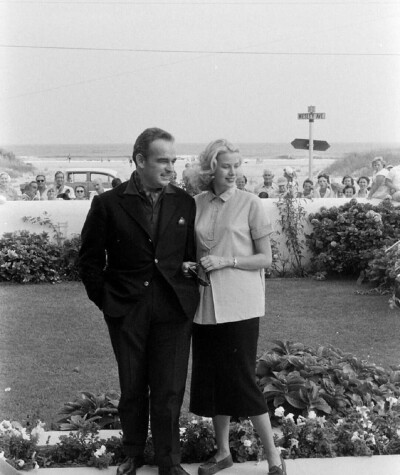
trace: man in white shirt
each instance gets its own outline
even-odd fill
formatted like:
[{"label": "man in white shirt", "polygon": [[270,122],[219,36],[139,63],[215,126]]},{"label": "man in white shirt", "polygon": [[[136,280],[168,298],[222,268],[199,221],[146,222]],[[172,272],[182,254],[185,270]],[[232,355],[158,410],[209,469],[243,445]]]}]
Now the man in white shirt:
[{"label": "man in white shirt", "polygon": [[[59,171],[57,171],[55,175],[55,182],[53,186],[50,188],[54,189],[56,197],[60,195],[62,195],[67,192],[69,196],[69,199],[75,199],[74,189],[64,184],[65,179],[64,174],[63,172]],[[68,192],[66,191],[69,190]]]},{"label": "man in white shirt", "polygon": [[264,192],[268,193],[268,197],[270,198],[274,198],[279,196],[278,187],[273,181],[274,175],[272,171],[268,169],[264,169],[263,175],[264,183],[259,185],[255,187],[254,193],[258,195],[262,192]]}]

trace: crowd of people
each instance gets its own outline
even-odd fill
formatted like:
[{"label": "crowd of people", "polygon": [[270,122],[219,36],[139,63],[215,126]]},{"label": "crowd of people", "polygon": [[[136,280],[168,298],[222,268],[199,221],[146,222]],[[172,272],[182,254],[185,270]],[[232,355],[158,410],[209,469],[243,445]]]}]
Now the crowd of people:
[{"label": "crowd of people", "polygon": [[[309,178],[305,179],[301,189],[297,179],[296,172],[290,166],[283,168],[283,174],[275,180],[275,176],[272,170],[265,169],[262,176],[263,182],[255,186],[254,190],[249,189],[247,185],[248,181],[246,176],[239,173],[236,179],[236,185],[238,189],[254,193],[260,198],[277,198],[290,191],[300,198],[349,198],[354,197],[358,198],[391,199],[395,201],[400,201],[400,166],[387,165],[382,157],[375,157],[371,164],[373,172],[371,176],[361,176],[357,178],[347,175],[343,176],[340,182],[332,181],[329,175],[325,173],[319,174],[315,183]],[[0,197],[7,201],[72,200],[89,200],[105,191],[103,183],[99,180],[93,182],[94,189],[90,190],[84,185],[79,184],[74,187],[70,184],[66,185],[63,171],[56,171],[53,183],[48,183],[44,174],[38,174],[35,179],[17,189],[11,183],[11,176],[5,172],[0,172]],[[182,175],[182,179],[179,183],[176,171],[171,172],[170,183],[185,189],[193,197],[201,191],[192,178],[197,175],[196,169],[200,165],[196,163],[186,163]],[[114,178],[111,184],[113,188],[122,183],[121,178]]]},{"label": "crowd of people", "polygon": [[[39,173],[35,179],[22,185],[18,189],[11,185],[11,178],[9,174],[5,172],[0,172],[0,196],[7,201],[19,201],[17,200],[30,201],[59,200],[91,200],[95,195],[99,195],[105,191],[103,183],[99,180],[93,182],[94,190],[89,190],[85,185],[77,184],[74,188],[72,183],[68,185],[65,182],[64,172],[58,171],[55,174],[53,183],[48,183],[45,174]],[[111,183],[112,187],[118,186],[122,181],[118,178],[114,178]]]},{"label": "crowd of people", "polygon": [[[276,198],[286,193],[290,190],[296,194],[296,197],[303,198],[352,198],[352,197],[373,199],[392,199],[396,201],[400,201],[400,166],[394,167],[385,163],[383,157],[375,157],[371,164],[373,171],[372,177],[362,176],[355,178],[349,175],[343,176],[340,182],[332,182],[329,175],[325,173],[319,174],[315,183],[309,178],[305,179],[300,190],[295,171],[290,167],[285,168],[282,176],[275,181],[273,172],[266,168],[263,173],[263,182],[255,187],[253,192],[260,198]],[[246,191],[251,191],[246,188],[247,182],[246,176],[242,175],[237,177],[236,184],[239,189]]]}]

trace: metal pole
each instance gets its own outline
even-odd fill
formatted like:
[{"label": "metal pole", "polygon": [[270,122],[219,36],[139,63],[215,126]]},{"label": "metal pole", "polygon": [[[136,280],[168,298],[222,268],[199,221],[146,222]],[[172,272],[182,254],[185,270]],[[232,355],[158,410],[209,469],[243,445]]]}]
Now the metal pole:
[{"label": "metal pole", "polygon": [[314,119],[309,119],[309,179],[313,180],[313,125]]}]

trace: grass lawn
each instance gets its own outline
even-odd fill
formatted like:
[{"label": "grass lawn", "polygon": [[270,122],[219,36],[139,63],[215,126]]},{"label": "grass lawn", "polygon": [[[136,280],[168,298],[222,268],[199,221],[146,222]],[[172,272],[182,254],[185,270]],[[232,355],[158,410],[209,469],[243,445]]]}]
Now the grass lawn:
[{"label": "grass lawn", "polygon": [[[84,390],[100,393],[113,389],[119,389],[117,371],[106,327],[101,314],[87,298],[82,284],[73,282],[54,285],[0,285],[0,419],[26,420],[27,416],[40,418],[47,423],[48,429],[56,421],[59,408],[79,391]],[[313,346],[330,344],[383,366],[400,365],[400,311],[390,310],[387,303],[388,296],[363,296],[353,294],[359,289],[354,281],[316,281],[305,279],[268,279],[266,297],[267,316],[261,320],[259,354],[272,346],[270,340],[277,339],[297,341]],[[188,389],[184,405],[186,411],[188,404]]]}]

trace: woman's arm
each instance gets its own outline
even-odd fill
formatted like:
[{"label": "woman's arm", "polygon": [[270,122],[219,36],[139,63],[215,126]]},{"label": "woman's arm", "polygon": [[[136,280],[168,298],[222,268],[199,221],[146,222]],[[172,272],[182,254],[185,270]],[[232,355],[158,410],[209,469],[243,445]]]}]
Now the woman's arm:
[{"label": "woman's arm", "polygon": [[368,198],[371,198],[375,192],[376,192],[379,187],[385,184],[385,180],[386,180],[385,176],[381,175],[376,175],[375,179],[371,186],[368,196]]},{"label": "woman's arm", "polygon": [[272,254],[269,236],[265,236],[253,241],[254,243],[256,254],[249,256],[233,256],[228,258],[219,256],[212,255],[206,256],[200,259],[200,262],[205,271],[208,272],[228,267],[246,270],[255,270],[270,267],[272,263]]}]

